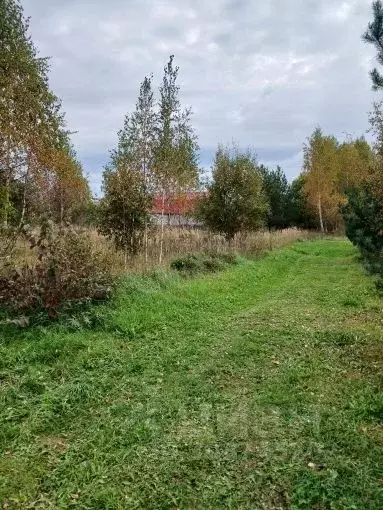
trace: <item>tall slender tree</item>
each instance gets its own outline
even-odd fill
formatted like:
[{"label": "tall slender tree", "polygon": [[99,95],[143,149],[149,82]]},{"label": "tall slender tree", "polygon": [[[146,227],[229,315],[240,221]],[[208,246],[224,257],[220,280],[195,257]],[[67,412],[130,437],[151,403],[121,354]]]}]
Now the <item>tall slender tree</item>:
[{"label": "tall slender tree", "polygon": [[339,178],[338,142],[333,136],[325,136],[320,128],[316,128],[312,135],[303,148],[304,158],[305,190],[310,204],[317,213],[321,231],[324,232],[327,228],[331,228],[336,225],[340,218],[339,211],[339,205],[341,198],[336,183]]},{"label": "tall slender tree", "polygon": [[48,77],[49,66],[47,58],[40,58],[34,45],[28,34],[29,20],[24,17],[23,10],[18,0],[0,0],[0,35],[1,41],[0,64],[0,87],[2,91],[0,105],[0,129],[1,143],[4,155],[3,161],[4,165],[3,170],[5,174],[6,202],[9,196],[9,184],[16,176],[23,180],[23,196],[20,223],[24,220],[28,203],[28,194],[32,180],[40,171],[39,158],[46,147],[54,143],[59,129],[63,124],[63,116],[60,111],[60,103],[56,96],[49,90]]},{"label": "tall slender tree", "polygon": [[172,55],[164,69],[164,75],[160,90],[159,115],[157,125],[153,172],[157,186],[162,196],[161,235],[159,260],[162,262],[164,226],[164,212],[166,200],[170,195],[179,193],[184,189],[189,189],[196,186],[198,181],[198,145],[196,136],[191,125],[191,109],[181,110],[177,81],[179,70],[178,66],[174,66],[174,56]]},{"label": "tall slender tree", "polygon": [[32,109],[31,104],[34,100],[32,93],[40,79],[42,68],[36,58],[36,51],[28,36],[28,21],[24,18],[22,6],[17,0],[0,0],[0,41],[1,45],[0,60],[0,88],[1,92],[0,107],[1,166],[3,192],[2,215],[4,227],[8,222],[8,216],[11,184],[15,179],[16,171],[22,169],[25,163],[22,157],[25,141],[28,117],[33,119],[37,113],[36,103]]},{"label": "tall slender tree", "polygon": [[136,254],[144,241],[146,258],[147,260],[147,239],[148,225],[150,218],[150,206],[152,199],[152,186],[151,182],[153,153],[154,148],[156,115],[154,111],[154,102],[151,84],[151,77],[145,78],[140,87],[139,97],[133,114],[126,115],[123,128],[118,133],[118,147],[111,152],[111,159],[104,172],[103,185],[105,196],[101,204],[101,214],[100,231],[113,239],[117,249],[123,249],[125,254],[125,264],[129,254]]},{"label": "tall slender tree", "polygon": [[[146,77],[141,84],[135,110],[132,115],[126,115],[124,123],[124,127],[120,134],[120,153],[125,159],[129,159],[129,165],[133,170],[142,174],[144,190],[143,191],[147,196],[145,203],[150,204],[152,195],[154,191],[153,176],[153,164],[156,130],[157,114],[155,110],[155,104],[154,95],[152,87],[152,76]],[[149,213],[146,218],[144,234],[145,260],[148,261],[148,237]]]},{"label": "tall slender tree", "polygon": [[151,187],[150,182],[153,158],[157,114],[154,109],[154,96],[152,88],[152,75],[144,79],[140,86],[139,94],[135,110],[131,115],[126,115],[123,128],[119,133],[119,151],[128,157],[137,170],[143,173],[148,189]]}]

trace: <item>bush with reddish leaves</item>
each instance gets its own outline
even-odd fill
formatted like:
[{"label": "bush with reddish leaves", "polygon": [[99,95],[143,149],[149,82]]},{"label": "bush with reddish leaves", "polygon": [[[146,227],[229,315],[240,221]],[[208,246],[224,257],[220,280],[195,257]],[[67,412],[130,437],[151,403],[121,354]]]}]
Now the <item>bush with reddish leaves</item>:
[{"label": "bush with reddish leaves", "polygon": [[51,318],[55,318],[60,311],[70,309],[90,302],[104,300],[110,297],[113,286],[113,281],[107,261],[96,249],[89,236],[85,233],[69,227],[58,227],[49,221],[45,221],[41,227],[37,236],[28,234],[31,248],[36,254],[36,262],[32,264],[25,264],[20,267],[9,265],[5,267],[0,275],[0,307],[12,313],[27,314],[39,311],[45,311]]}]

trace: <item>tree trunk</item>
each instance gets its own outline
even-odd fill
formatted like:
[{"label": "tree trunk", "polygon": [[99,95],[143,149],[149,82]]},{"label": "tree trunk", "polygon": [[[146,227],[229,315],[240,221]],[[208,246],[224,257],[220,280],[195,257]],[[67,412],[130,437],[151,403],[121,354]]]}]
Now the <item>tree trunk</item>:
[{"label": "tree trunk", "polygon": [[4,208],[3,225],[5,229],[8,227],[8,221],[10,201],[11,176],[11,158],[10,145],[7,141],[6,146],[6,158],[5,181],[5,187]]},{"label": "tree trunk", "polygon": [[162,196],[162,201],[161,220],[161,227],[160,244],[159,263],[161,265],[163,258],[163,250],[164,230],[164,219],[165,199],[165,192],[163,189]]},{"label": "tree trunk", "polygon": [[60,194],[60,224],[61,228],[63,226],[64,212],[63,195],[63,191],[61,187]]},{"label": "tree trunk", "polygon": [[325,232],[323,220],[322,209],[321,198],[319,194],[318,201],[318,209],[320,224],[320,228],[322,233],[324,233]]},{"label": "tree trunk", "polygon": [[145,223],[144,238],[145,259],[145,263],[147,267],[148,264],[148,223],[147,219],[145,219]]},{"label": "tree trunk", "polygon": [[19,224],[19,230],[21,230],[25,219],[26,209],[27,197],[27,193],[31,168],[31,157],[30,153],[28,153],[27,160],[27,168],[24,180],[24,186],[22,202],[22,207],[20,219]]},{"label": "tree trunk", "polygon": [[128,249],[127,242],[128,244],[127,235],[126,221],[126,217],[125,200],[123,203],[123,230],[124,234],[123,238],[124,254],[124,268],[126,272],[127,267]]},{"label": "tree trunk", "polygon": [[[145,220],[144,235],[144,237],[145,262],[146,266],[148,266],[148,218],[146,216]],[[148,192],[147,179],[147,172],[146,153],[147,149],[146,144],[146,137],[145,139],[145,143],[144,160],[143,164],[144,182],[144,186],[145,194],[146,196]]]},{"label": "tree trunk", "polygon": [[7,229],[8,225],[8,219],[10,200],[10,171],[6,170],[5,191],[4,203],[3,220],[3,225],[4,229]]}]

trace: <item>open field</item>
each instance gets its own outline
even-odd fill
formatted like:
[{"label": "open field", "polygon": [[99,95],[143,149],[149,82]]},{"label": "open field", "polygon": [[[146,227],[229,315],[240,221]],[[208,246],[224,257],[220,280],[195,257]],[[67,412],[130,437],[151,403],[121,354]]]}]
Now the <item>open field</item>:
[{"label": "open field", "polygon": [[186,280],[160,272],[151,277],[129,276],[113,308],[95,308],[89,324],[77,323],[18,331],[7,328],[0,331],[0,500],[5,508],[53,508],[101,509],[154,508],[364,509],[383,509],[383,486],[382,301],[358,261],[354,248],[341,238],[300,242],[272,253],[259,261],[248,261],[221,274]]}]

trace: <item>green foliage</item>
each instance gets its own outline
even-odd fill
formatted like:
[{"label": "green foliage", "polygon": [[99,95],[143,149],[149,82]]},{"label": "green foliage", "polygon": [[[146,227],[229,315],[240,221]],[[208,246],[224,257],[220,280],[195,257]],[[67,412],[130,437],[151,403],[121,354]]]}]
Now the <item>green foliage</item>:
[{"label": "green foliage", "polygon": [[0,56],[0,85],[2,92],[2,100],[0,104],[0,120],[2,139],[2,149],[9,155],[9,149],[17,149],[21,146],[32,149],[32,142],[36,140],[36,135],[41,137],[40,143],[45,142],[53,133],[61,119],[58,114],[59,104],[57,99],[48,88],[48,64],[47,59],[38,57],[37,50],[28,34],[29,26],[29,20],[24,17],[23,8],[18,0],[0,0],[0,33],[2,50]]},{"label": "green foliage", "polygon": [[123,128],[118,134],[118,147],[111,152],[111,160],[105,169],[103,177],[103,185],[104,197],[100,203],[99,214],[99,231],[113,240],[116,248],[125,251],[125,262],[129,254],[136,254],[142,246],[144,235],[150,220],[150,208],[152,201],[152,190],[149,181],[154,148],[156,116],[153,109],[154,101],[151,86],[151,78],[145,78],[140,88],[140,92],[135,111],[131,116],[126,115]]},{"label": "green foliage", "polygon": [[[374,108],[370,115],[370,125],[375,138],[374,143],[374,154],[362,139],[355,146],[367,170],[362,181],[358,183],[351,181],[350,185],[346,190],[347,201],[341,208],[344,220],[346,234],[353,244],[359,248],[367,269],[373,273],[378,274],[380,278],[375,282],[380,289],[383,281],[383,190],[382,167],[383,145],[383,120],[381,104],[374,104]],[[381,2],[374,2],[375,23],[369,25],[370,35],[382,29],[383,25],[383,10]]]},{"label": "green foliage", "polygon": [[[346,191],[351,188],[360,186],[363,182],[370,179],[376,160],[373,150],[364,138],[348,139],[341,144],[334,136],[325,135],[318,126],[304,145],[303,188],[307,203],[322,232],[340,230],[343,226],[343,222],[339,207],[346,202]],[[376,111],[373,117],[376,122]]]},{"label": "green foliage", "polygon": [[235,147],[219,147],[216,154],[212,174],[212,182],[208,186],[207,194],[199,204],[197,214],[207,227],[216,232],[223,233],[230,242],[238,232],[256,230],[262,226],[268,209],[267,201],[262,188],[262,178],[257,166],[256,158],[250,151],[242,153]]},{"label": "green foliage", "polygon": [[313,213],[308,203],[306,194],[305,193],[305,178],[304,174],[301,174],[291,183],[289,191],[288,210],[288,216],[290,225],[303,229],[307,229],[309,230],[318,228],[318,222]]},{"label": "green foliage", "polygon": [[338,228],[340,220],[339,213],[339,207],[342,197],[341,193],[337,185],[339,178],[339,159],[338,154],[339,148],[339,144],[337,140],[334,136],[329,136],[324,134],[320,127],[317,127],[307,141],[303,146],[304,162],[303,168],[305,177],[304,183],[306,196],[312,210],[316,214],[321,232],[335,230]]},{"label": "green foliage", "polygon": [[375,194],[370,185],[366,184],[360,188],[348,190],[348,202],[342,209],[345,224],[346,234],[353,244],[357,246],[365,260],[368,267],[372,272],[377,273],[383,276],[383,200]]},{"label": "green foliage", "polygon": [[288,227],[291,225],[289,216],[289,212],[291,208],[290,203],[290,188],[286,176],[282,170],[278,165],[276,170],[270,170],[263,165],[260,165],[259,169],[261,173],[263,187],[269,206],[269,210],[267,216],[267,225],[269,229],[283,229]]},{"label": "green foliage", "polygon": [[144,177],[145,185],[148,189],[152,188],[150,181],[153,163],[156,128],[158,117],[154,109],[154,95],[152,89],[152,77],[146,77],[141,84],[135,110],[131,115],[126,115],[123,128],[118,134],[119,141],[117,150],[112,152],[112,160],[116,165],[116,160],[126,162],[138,172],[142,173]]},{"label": "green foliage", "polygon": [[197,138],[191,125],[191,109],[182,110],[179,95],[179,88],[177,84],[179,67],[174,65],[174,58],[172,54],[164,70],[163,80],[160,90],[158,121],[156,127],[156,139],[154,153],[153,176],[154,180],[161,191],[166,194],[172,191],[178,191],[185,188],[195,187],[198,182],[198,145]]},{"label": "green foliage", "polygon": [[[362,39],[367,43],[374,45],[377,50],[377,60],[381,66],[383,63],[383,6],[381,0],[377,0],[372,3],[373,15],[373,21],[368,24],[367,31],[363,34]],[[383,77],[376,67],[370,72],[374,90],[378,90],[383,88]]]},{"label": "green foliage", "polygon": [[[179,87],[177,83],[179,70],[178,66],[174,66],[174,55],[172,55],[164,69],[163,81],[160,90],[159,110],[156,127],[156,139],[154,149],[154,158],[152,172],[153,185],[162,195],[162,203],[165,204],[166,199],[169,195],[196,188],[199,180],[198,157],[198,141],[191,124],[191,108],[182,110],[179,95]],[[164,213],[162,213],[159,260],[160,264],[163,256],[164,220]]]},{"label": "green foliage", "polygon": [[21,230],[22,224],[36,222],[43,216],[49,215],[57,221],[69,220],[73,209],[89,199],[89,190],[88,185],[70,142],[60,101],[49,88],[49,60],[40,56],[29,34],[29,19],[25,17],[20,1],[16,0],[0,0],[0,88],[1,92],[0,111],[0,187],[4,189],[0,203],[0,219],[2,227],[7,228],[14,225],[16,233]]},{"label": "green foliage", "polygon": [[276,170],[270,170],[262,164],[259,168],[262,176],[263,187],[269,204],[269,210],[267,216],[267,224],[270,229],[284,229],[290,227],[297,227],[303,229],[317,229],[318,223],[309,204],[305,191],[305,184],[306,176],[302,174],[289,184],[283,170],[278,166]]},{"label": "green foliage", "polygon": [[239,259],[237,255],[230,253],[218,253],[206,252],[208,253],[188,254],[179,257],[171,262],[171,269],[175,270],[181,273],[192,274],[215,272],[221,271],[232,265],[236,265],[239,263]]},{"label": "green foliage", "polygon": [[[118,135],[118,148],[111,153],[111,160],[105,169],[103,187],[105,196],[101,203],[99,230],[105,235],[113,239],[117,249],[124,249],[126,261],[128,254],[136,254],[144,244],[147,253],[148,228],[150,223],[150,209],[154,192],[160,190],[165,201],[167,193],[179,192],[183,189],[195,188],[198,182],[197,152],[198,146],[190,121],[191,110],[181,110],[177,81],[179,69],[173,65],[173,55],[164,70],[163,82],[160,91],[159,113],[154,110],[154,96],[152,90],[152,78],[146,78],[141,85],[139,96],[134,114],[125,116],[124,126]],[[162,256],[163,232],[161,238],[160,260]]]},{"label": "green foliage", "polygon": [[71,219],[74,224],[82,227],[86,226],[96,230],[100,222],[100,210],[101,208],[99,200],[90,200],[86,203],[81,205],[72,212]]},{"label": "green foliage", "polygon": [[149,213],[149,209],[151,202],[151,197],[148,193],[145,184],[144,177],[142,173],[129,166],[123,166],[124,162],[117,159],[116,165],[105,169],[103,179],[103,186],[104,196],[100,203],[99,214],[99,232],[113,240],[116,248],[124,251],[126,257],[130,254],[136,254],[142,245],[144,232],[146,226],[150,220]]},{"label": "green foliage", "polygon": [[0,306],[12,313],[22,314],[29,314],[41,311],[45,312],[54,319],[59,311],[66,310],[97,300],[103,300],[108,298],[112,289],[112,280],[108,263],[95,249],[88,235],[78,232],[71,228],[56,228],[50,220],[42,224],[38,237],[29,234],[32,250],[36,252],[36,265],[6,266],[0,276]]}]

